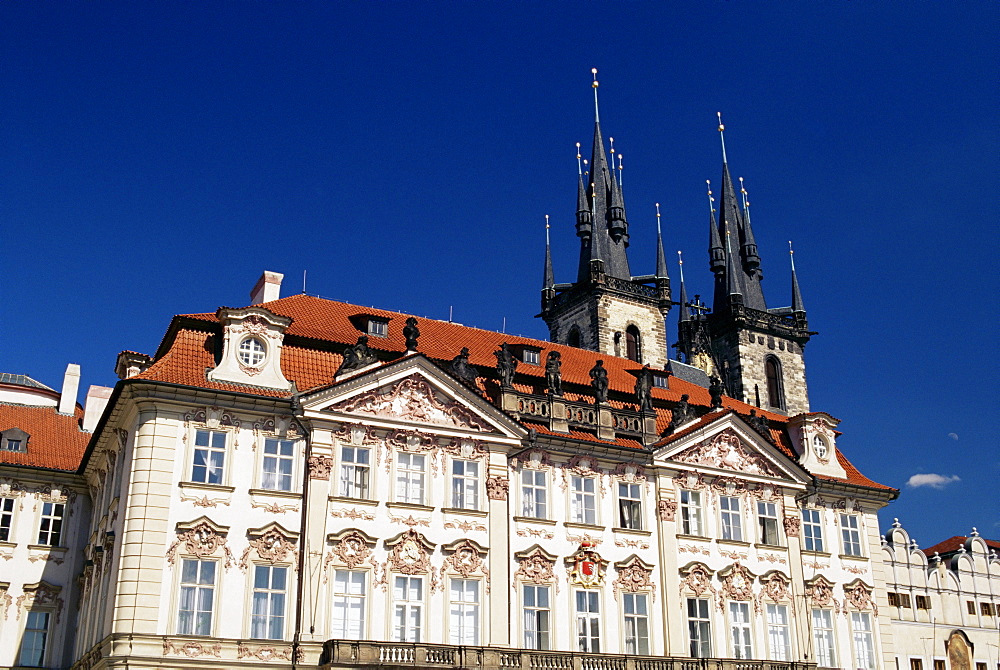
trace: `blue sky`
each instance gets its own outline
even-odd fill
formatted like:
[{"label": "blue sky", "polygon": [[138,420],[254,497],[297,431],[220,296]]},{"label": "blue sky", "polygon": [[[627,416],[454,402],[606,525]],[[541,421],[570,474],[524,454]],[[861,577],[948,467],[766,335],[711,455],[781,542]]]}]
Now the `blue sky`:
[{"label": "blue sky", "polygon": [[974,527],[1000,538],[1000,451],[995,426],[999,238],[992,205],[999,175],[1000,7],[997,3],[730,2],[690,3],[327,3],[291,2],[0,3],[0,217],[5,263],[0,302],[8,320],[0,341],[0,370],[25,373],[57,387],[67,362],[83,364],[83,384],[114,384],[114,355],[123,348],[153,353],[172,315],[242,305],[262,269],[285,272],[284,294],[300,291],[305,270],[310,294],[435,317],[491,329],[545,338],[538,311],[545,214],[551,215],[557,281],[570,281],[575,271],[575,141],[589,147],[593,118],[589,68],[600,68],[602,128],[624,155],[623,187],[631,228],[633,273],[653,270],[656,202],[661,204],[668,257],[683,249],[690,293],[708,294],[706,179],[719,181],[720,157],[715,113],[722,110],[731,170],[747,179],[769,306],[789,303],[787,240],[793,240],[804,299],[816,336],[805,351],[812,406],[842,419],[840,445],[866,475],[904,490],[882,519],[898,518],[924,546]]}]

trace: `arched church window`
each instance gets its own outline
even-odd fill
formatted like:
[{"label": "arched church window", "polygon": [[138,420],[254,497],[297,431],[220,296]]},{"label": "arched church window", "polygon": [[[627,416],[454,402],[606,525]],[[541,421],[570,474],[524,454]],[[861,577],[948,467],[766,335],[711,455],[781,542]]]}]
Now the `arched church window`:
[{"label": "arched church window", "polygon": [[769,406],[774,408],[783,409],[785,408],[783,389],[783,384],[780,363],[775,357],[769,356],[765,361],[765,372]]},{"label": "arched church window", "polygon": [[626,357],[631,360],[637,362],[641,362],[641,337],[638,328],[631,324],[626,330]]},{"label": "arched church window", "polygon": [[577,347],[578,349],[581,345],[581,337],[579,328],[577,326],[573,326],[570,330],[567,339],[567,344],[572,347]]}]

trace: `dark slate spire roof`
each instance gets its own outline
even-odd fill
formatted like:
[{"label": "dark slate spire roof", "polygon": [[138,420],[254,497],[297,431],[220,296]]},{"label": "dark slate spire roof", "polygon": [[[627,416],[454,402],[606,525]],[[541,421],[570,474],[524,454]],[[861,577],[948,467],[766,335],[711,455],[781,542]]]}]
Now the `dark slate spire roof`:
[{"label": "dark slate spire roof", "polygon": [[711,195],[710,197],[710,242],[709,246],[710,264],[710,269],[715,275],[720,275],[725,271],[726,263],[726,259],[725,248],[723,247],[720,235],[720,229],[715,216],[715,209],[711,205]]},{"label": "dark slate spire roof", "polygon": [[[680,277],[679,314],[678,323],[683,323],[690,320],[690,313],[688,305],[688,299],[686,291],[683,268],[683,261],[679,251],[678,253],[680,272]],[[661,247],[661,255],[662,253],[662,245]]]},{"label": "dark slate spire roof", "polygon": [[655,276],[664,278],[668,277],[668,272],[663,245],[661,225],[660,220],[659,207],[657,203],[657,252]]},{"label": "dark slate spire roof", "polygon": [[789,243],[790,247],[789,251],[790,255],[792,287],[792,298],[791,307],[793,312],[805,312],[804,304],[802,300],[794,262],[794,253],[791,247],[791,243]]},{"label": "dark slate spire roof", "polygon": [[727,228],[726,233],[726,292],[730,303],[743,303],[743,291],[740,284],[741,274],[737,268],[732,250],[731,232]]},{"label": "dark slate spire roof", "polygon": [[552,288],[555,284],[550,245],[549,225],[548,216],[546,216],[546,225],[545,230],[546,234],[545,251],[545,257],[543,277],[543,289],[547,289]]}]

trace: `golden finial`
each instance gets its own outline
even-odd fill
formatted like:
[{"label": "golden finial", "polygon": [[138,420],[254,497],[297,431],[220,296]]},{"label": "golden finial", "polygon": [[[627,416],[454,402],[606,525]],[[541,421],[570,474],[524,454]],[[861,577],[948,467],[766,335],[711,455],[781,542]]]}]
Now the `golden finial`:
[{"label": "golden finial", "polygon": [[583,175],[581,160],[581,151],[580,153],[581,144],[577,141],[576,146],[577,151],[576,156],[578,163],[578,174]]},{"label": "golden finial", "polygon": [[724,126],[721,119],[721,112],[717,112],[717,116],[719,121],[718,128],[719,133],[724,131]]},{"label": "golden finial", "polygon": [[792,241],[788,241],[790,258],[791,260],[791,267],[794,274],[795,269],[794,262],[794,251],[792,247]]},{"label": "golden finial", "polygon": [[745,216],[749,225],[750,222],[750,215],[749,208],[750,204],[748,198],[748,193],[744,186],[744,178],[739,176],[739,181],[741,186],[740,191],[741,191],[744,211]]},{"label": "golden finial", "polygon": [[597,78],[597,69],[592,67],[593,80],[592,87],[594,90],[595,114],[595,122],[599,123],[599,119],[598,98],[597,89],[599,85]]},{"label": "golden finial", "polygon": [[550,216],[546,214],[545,217],[546,244],[547,248],[550,244],[549,233],[550,225],[549,220]]},{"label": "golden finial", "polygon": [[705,180],[708,187],[707,193],[709,201],[710,206],[710,210],[713,214],[716,211],[714,207],[714,199],[711,188],[711,184],[710,180]]},{"label": "golden finial", "polygon": [[622,161],[622,155],[620,152],[617,156],[618,160],[618,169],[619,173],[618,178],[618,184],[620,189],[622,182],[622,168],[623,170]]},{"label": "golden finial", "polygon": [[683,264],[682,252],[679,249],[677,253],[678,257],[678,260],[680,268],[680,278],[682,287],[684,283]]},{"label": "golden finial", "polygon": [[655,203],[657,222],[657,227],[658,235],[662,234],[661,233],[661,216],[659,207],[660,207],[659,203]]},{"label": "golden finial", "polygon": [[592,68],[593,82],[592,86],[593,88],[597,88],[599,84],[598,83],[597,76],[596,76],[598,71],[597,68]]},{"label": "golden finial", "polygon": [[725,147],[724,136],[724,126],[721,119],[721,112],[717,112],[719,122],[718,126],[718,130],[720,133],[720,137],[722,148],[723,163],[727,163],[726,151]]}]

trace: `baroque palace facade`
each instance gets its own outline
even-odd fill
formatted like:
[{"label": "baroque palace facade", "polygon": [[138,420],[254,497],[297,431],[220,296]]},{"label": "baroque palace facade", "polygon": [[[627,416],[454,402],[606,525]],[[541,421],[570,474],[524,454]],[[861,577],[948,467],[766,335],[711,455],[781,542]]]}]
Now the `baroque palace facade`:
[{"label": "baroque palace facade", "polygon": [[[0,384],[0,515],[2,551],[0,666],[99,668],[457,667],[630,669],[719,668],[899,668],[918,659],[935,670],[942,654],[953,670],[994,670],[986,634],[1000,598],[1000,561],[975,537],[959,557],[927,562],[899,528],[880,538],[876,513],[899,493],[860,474],[837,445],[837,418],[809,407],[802,349],[812,335],[793,271],[790,307],[767,308],[749,213],[739,204],[724,156],[718,208],[710,211],[710,266],[717,284],[712,308],[688,300],[682,278],[674,300],[660,239],[653,275],[631,275],[624,201],[597,122],[589,171],[580,170],[576,219],[581,251],[576,281],[558,284],[547,252],[540,314],[550,328],[551,341],[529,339],[303,295],[280,298],[281,274],[264,272],[246,307],[175,316],[155,354],[120,353],[114,390],[92,386],[84,409],[75,404],[79,372],[70,367],[61,394],[17,377]],[[946,611],[945,599],[972,589],[976,619],[959,614],[941,644],[925,654],[914,651],[912,629],[929,620],[904,613],[899,594],[926,594],[935,613]],[[679,361],[669,358],[663,319],[677,309]]]}]

